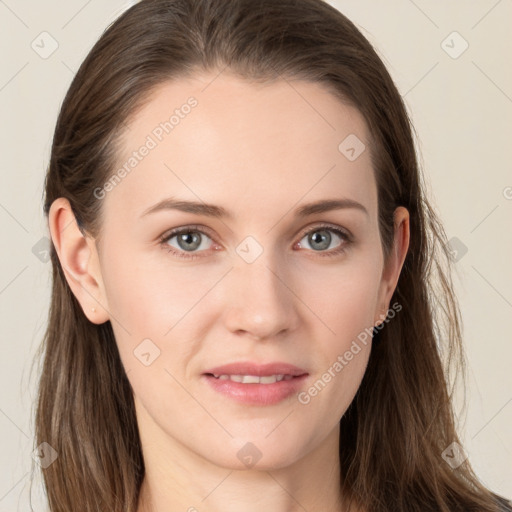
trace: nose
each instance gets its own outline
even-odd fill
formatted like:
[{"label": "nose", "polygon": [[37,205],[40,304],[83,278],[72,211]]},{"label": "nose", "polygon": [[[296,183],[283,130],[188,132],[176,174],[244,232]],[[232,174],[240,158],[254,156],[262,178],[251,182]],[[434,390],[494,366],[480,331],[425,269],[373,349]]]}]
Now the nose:
[{"label": "nose", "polygon": [[265,251],[254,263],[247,263],[242,260],[237,262],[227,278],[225,293],[225,311],[224,320],[226,328],[237,335],[244,335],[261,340],[274,338],[286,332],[295,330],[298,323],[297,298],[294,294],[290,275],[285,270],[282,264],[278,269],[275,261],[265,256]]}]

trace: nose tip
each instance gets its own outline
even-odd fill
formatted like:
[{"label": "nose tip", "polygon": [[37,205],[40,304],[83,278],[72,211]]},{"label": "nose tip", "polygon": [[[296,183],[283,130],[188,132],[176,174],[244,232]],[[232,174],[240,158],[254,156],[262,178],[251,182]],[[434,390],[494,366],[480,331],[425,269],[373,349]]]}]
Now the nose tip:
[{"label": "nose tip", "polygon": [[239,327],[235,332],[239,335],[246,335],[257,341],[261,341],[267,339],[274,338],[283,332],[287,331],[288,329],[283,322],[277,322],[268,316],[264,316],[257,313],[251,315],[250,311],[246,311],[241,315],[239,315],[240,323],[243,327]]},{"label": "nose tip", "polygon": [[261,261],[249,265],[245,264],[236,269],[232,274],[229,281],[228,299],[229,303],[225,317],[225,324],[228,330],[239,335],[244,333],[255,339],[260,340],[276,337],[283,332],[295,329],[297,324],[297,314],[294,302],[294,296],[288,289],[281,278],[265,262]]}]

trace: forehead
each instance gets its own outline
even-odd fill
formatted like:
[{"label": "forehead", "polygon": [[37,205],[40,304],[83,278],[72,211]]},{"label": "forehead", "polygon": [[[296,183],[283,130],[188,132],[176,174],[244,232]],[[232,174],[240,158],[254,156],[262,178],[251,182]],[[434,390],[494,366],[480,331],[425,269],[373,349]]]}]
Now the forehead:
[{"label": "forehead", "polygon": [[358,110],[343,103],[319,83],[281,79],[267,83],[256,83],[228,74],[205,74],[167,82],[155,88],[144,105],[128,122],[128,129],[122,137],[116,170],[124,168],[123,176],[107,195],[107,203],[123,207],[129,215],[139,215],[153,204],[169,196],[221,205],[238,216],[244,213],[264,215],[262,206],[270,216],[280,214],[295,205],[320,199],[349,198],[363,203],[373,216],[377,195],[368,146],[370,141],[366,123]]}]

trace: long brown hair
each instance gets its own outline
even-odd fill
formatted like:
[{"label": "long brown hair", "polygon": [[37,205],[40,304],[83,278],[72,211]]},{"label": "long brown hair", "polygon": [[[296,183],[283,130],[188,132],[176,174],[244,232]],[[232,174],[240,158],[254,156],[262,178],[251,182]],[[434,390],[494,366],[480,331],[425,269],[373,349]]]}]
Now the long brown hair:
[{"label": "long brown hair", "polygon": [[[425,194],[415,148],[413,129],[401,96],[376,51],[351,21],[323,0],[141,0],[109,26],[83,62],[66,95],[57,121],[45,186],[44,209],[46,216],[53,201],[62,196],[69,200],[80,228],[95,238],[101,235],[101,203],[93,194],[115,170],[118,143],[130,118],[149,98],[156,85],[200,72],[227,69],[246,79],[267,81],[296,78],[323,84],[342,101],[356,107],[366,119],[371,135],[371,156],[378,188],[379,225],[384,256],[389,255],[393,239],[393,210],[400,205],[409,209],[411,233],[409,249],[393,299],[403,306],[399,315],[375,333],[367,370],[355,398],[341,420],[340,453],[342,491],[367,512],[498,511],[498,497],[482,486],[467,460],[453,469],[441,455],[453,442],[462,445],[456,433],[451,384],[465,371],[460,315],[450,275],[452,262],[443,227]],[[52,244],[53,284],[48,326],[39,354],[42,362],[35,421],[36,445],[47,443],[59,454],[54,463],[42,470],[50,511],[111,512],[135,512],[145,471],[130,384],[121,363],[110,322],[98,326],[88,321],[71,291]]]}]

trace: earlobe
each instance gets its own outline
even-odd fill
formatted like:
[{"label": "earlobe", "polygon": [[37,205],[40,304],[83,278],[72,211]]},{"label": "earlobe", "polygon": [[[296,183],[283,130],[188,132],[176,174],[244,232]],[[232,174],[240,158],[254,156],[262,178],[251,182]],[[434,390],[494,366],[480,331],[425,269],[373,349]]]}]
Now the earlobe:
[{"label": "earlobe", "polygon": [[48,217],[49,227],[52,240],[69,286],[82,307],[84,313],[91,322],[98,324],[106,322],[109,318],[106,300],[95,242],[92,238],[86,236],[80,230],[68,199],[58,198],[52,203]]},{"label": "earlobe", "polygon": [[408,210],[403,207],[397,207],[394,213],[394,237],[393,246],[391,252],[383,270],[380,290],[379,292],[378,315],[374,321],[374,325],[378,325],[386,318],[392,296],[396,288],[399,278],[408,250],[410,237],[409,214]]}]

